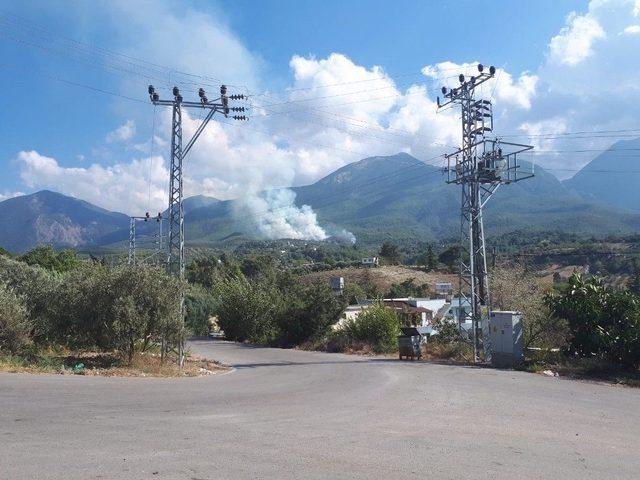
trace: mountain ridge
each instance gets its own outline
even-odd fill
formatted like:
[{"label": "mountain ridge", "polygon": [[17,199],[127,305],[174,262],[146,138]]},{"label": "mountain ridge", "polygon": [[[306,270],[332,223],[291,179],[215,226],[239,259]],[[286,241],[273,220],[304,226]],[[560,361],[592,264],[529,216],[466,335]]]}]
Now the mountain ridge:
[{"label": "mountain ridge", "polygon": [[[422,162],[406,153],[394,155],[369,157],[342,167],[311,184],[289,188],[296,194],[296,206],[311,205],[319,223],[328,232],[345,230],[352,231],[363,244],[374,244],[388,238],[434,240],[456,237],[459,231],[460,187],[445,184],[441,168]],[[633,212],[584,195],[541,168],[537,168],[534,178],[499,188],[488,204],[485,213],[485,229],[488,235],[498,235],[514,231],[530,231],[553,230],[592,235],[640,232],[640,212]],[[128,215],[108,211],[84,201],[50,191],[42,191],[0,202],[0,220],[12,226],[0,234],[0,246],[12,251],[23,251],[40,243],[51,243],[57,247],[78,247],[115,245],[122,248],[128,236]],[[209,246],[218,244],[229,238],[260,238],[252,221],[237,214],[238,200],[224,200],[198,195],[185,199],[186,242],[191,245]],[[140,233],[144,233],[145,225],[140,225]]]},{"label": "mountain ridge", "polygon": [[640,138],[626,140],[620,140],[590,161],[572,177],[562,182],[570,189],[580,194],[586,198],[606,203],[613,206],[631,211],[640,212],[640,189],[636,185],[640,179],[640,154]]}]

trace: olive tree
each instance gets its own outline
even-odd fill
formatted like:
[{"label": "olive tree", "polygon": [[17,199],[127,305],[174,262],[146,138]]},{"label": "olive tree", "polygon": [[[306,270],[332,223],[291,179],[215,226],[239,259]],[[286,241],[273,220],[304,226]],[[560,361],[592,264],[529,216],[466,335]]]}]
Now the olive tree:
[{"label": "olive tree", "polygon": [[216,291],[221,300],[217,312],[219,325],[228,339],[240,341],[248,340],[255,343],[270,343],[277,337],[277,329],[276,320],[283,307],[282,299],[274,285],[266,282],[252,282],[241,276],[226,279],[217,285]]},{"label": "olive tree", "polygon": [[59,301],[58,292],[62,276],[47,271],[36,266],[30,266],[22,262],[11,259],[5,256],[0,256],[0,281],[16,294],[24,304],[31,329],[30,334],[35,342],[42,343],[49,343],[56,334],[56,326],[53,320],[54,310]]},{"label": "olive tree", "polygon": [[14,354],[20,352],[30,341],[30,336],[31,326],[28,317],[28,312],[20,298],[4,284],[0,282],[0,352],[8,352]]}]

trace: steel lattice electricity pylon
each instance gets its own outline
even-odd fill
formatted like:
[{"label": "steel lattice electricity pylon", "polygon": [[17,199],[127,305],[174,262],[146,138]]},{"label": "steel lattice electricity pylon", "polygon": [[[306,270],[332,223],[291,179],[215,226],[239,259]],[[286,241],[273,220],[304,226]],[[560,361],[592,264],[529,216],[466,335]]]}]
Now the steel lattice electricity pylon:
[{"label": "steel lattice electricity pylon", "polygon": [[462,147],[457,151],[447,156],[447,183],[459,184],[462,188],[461,209],[461,243],[459,292],[460,312],[465,312],[462,302],[466,300],[470,305],[470,311],[460,316],[460,322],[471,322],[475,361],[479,361],[482,351],[486,360],[490,354],[490,346],[483,341],[482,326],[490,307],[490,298],[483,224],[483,207],[499,186],[532,177],[534,173],[522,172],[518,163],[518,154],[533,148],[533,146],[504,142],[496,138],[486,138],[493,130],[492,104],[489,100],[475,99],[474,94],[477,87],[495,76],[495,67],[491,66],[488,73],[484,71],[482,64],[478,66],[478,75],[465,79],[464,74],[459,76],[460,86],[452,89],[442,88],[445,101],[441,104],[438,97],[438,109],[453,104],[459,104],[461,108],[462,130]]},{"label": "steel lattice electricity pylon", "polygon": [[[168,217],[169,228],[167,246],[167,272],[183,279],[185,270],[184,212],[183,205],[183,161],[206,126],[216,112],[222,113],[226,118],[232,112],[244,112],[245,107],[229,107],[229,100],[238,100],[246,98],[241,94],[228,96],[226,86],[222,85],[220,89],[220,97],[212,102],[208,100],[204,89],[200,88],[198,92],[200,102],[184,101],[178,87],[173,87],[173,100],[161,100],[154,87],[150,85],[148,90],[152,104],[172,107],[171,153],[170,170]],[[208,110],[207,114],[188,143],[183,148],[182,111],[183,107]],[[244,115],[235,115],[231,117],[235,120],[248,120]]]},{"label": "steel lattice electricity pylon", "polygon": [[[183,164],[185,158],[208,123],[216,112],[222,113],[227,118],[230,112],[245,112],[245,107],[229,107],[229,100],[238,100],[246,98],[241,94],[228,96],[226,85],[220,86],[220,97],[212,102],[209,101],[203,88],[198,89],[199,102],[184,101],[177,86],[172,88],[173,100],[161,100],[154,87],[149,84],[148,91],[152,104],[172,107],[172,124],[168,218],[169,228],[167,246],[167,272],[180,278],[184,279],[185,265],[184,213],[183,202]],[[182,107],[208,110],[206,115],[187,144],[183,148],[182,113]],[[182,368],[184,361],[184,337],[183,335],[178,347],[179,364]],[[180,295],[180,317],[184,320],[184,293]],[[248,120],[244,115],[233,115],[233,120]],[[164,340],[162,353],[164,356]]]},{"label": "steel lattice electricity pylon", "polygon": [[[138,263],[137,254],[137,234],[136,225],[138,221],[148,222],[151,218],[149,212],[146,212],[145,216],[134,216],[130,217],[129,244],[128,265],[133,266]],[[162,213],[159,212],[155,218],[154,218],[158,226],[157,240],[153,243],[156,245],[151,254],[142,260],[147,261],[151,258],[155,258],[155,263],[162,263],[163,241],[163,220]]]}]

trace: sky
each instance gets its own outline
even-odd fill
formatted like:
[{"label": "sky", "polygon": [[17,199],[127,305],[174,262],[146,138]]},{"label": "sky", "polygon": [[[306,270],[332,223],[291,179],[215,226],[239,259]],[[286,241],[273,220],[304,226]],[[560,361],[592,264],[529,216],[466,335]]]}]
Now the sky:
[{"label": "sky", "polygon": [[[46,188],[87,200],[101,207],[134,215],[167,208],[170,110],[150,104],[146,87],[153,83],[162,98],[170,98],[171,86],[178,85],[185,99],[195,99],[200,86],[214,99],[221,83],[228,84],[230,93],[247,94],[248,123],[215,116],[185,161],[185,194],[242,199],[246,213],[279,211],[262,217],[259,229],[285,228],[314,230],[314,212],[296,207],[291,191],[264,197],[264,189],[312,183],[342,166],[366,157],[406,152],[427,163],[442,165],[442,154],[453,151],[460,142],[460,122],[455,109],[437,111],[436,99],[441,85],[456,86],[458,74],[473,75],[479,62],[497,67],[497,74],[477,94],[494,102],[495,134],[505,140],[533,144],[536,152],[526,157],[562,179],[570,177],[601,150],[617,141],[640,136],[640,0],[436,1],[321,0],[208,1],[6,1],[0,7],[0,84],[2,96],[0,200]],[[185,139],[194,132],[204,112],[184,110]]]}]

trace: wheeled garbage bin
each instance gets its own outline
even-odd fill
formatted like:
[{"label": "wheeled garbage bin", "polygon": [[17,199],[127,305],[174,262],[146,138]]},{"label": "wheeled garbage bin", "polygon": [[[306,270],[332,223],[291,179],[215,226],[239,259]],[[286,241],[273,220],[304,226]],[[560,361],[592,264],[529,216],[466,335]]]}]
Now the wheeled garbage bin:
[{"label": "wheeled garbage bin", "polygon": [[404,358],[413,360],[417,358],[421,359],[421,354],[422,336],[415,327],[403,327],[402,329],[403,335],[398,336],[399,356],[400,361]]}]

